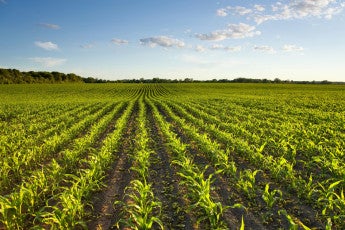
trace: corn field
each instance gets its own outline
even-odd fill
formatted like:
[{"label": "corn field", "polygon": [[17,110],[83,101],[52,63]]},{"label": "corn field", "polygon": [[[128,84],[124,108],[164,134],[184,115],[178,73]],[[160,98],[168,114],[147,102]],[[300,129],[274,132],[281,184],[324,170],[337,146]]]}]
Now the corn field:
[{"label": "corn field", "polygon": [[77,84],[43,85],[0,85],[0,229],[267,229],[345,229],[345,87],[341,85],[321,85],[269,84],[171,83],[167,84]]}]

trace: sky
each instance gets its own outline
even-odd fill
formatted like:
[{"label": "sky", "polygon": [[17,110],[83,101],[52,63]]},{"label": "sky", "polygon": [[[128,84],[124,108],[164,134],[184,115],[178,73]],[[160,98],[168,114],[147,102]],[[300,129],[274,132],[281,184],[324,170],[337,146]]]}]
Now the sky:
[{"label": "sky", "polygon": [[0,0],[0,68],[14,68],[23,71],[57,71],[67,73],[75,73],[83,77],[91,77],[112,80],[120,79],[159,78],[181,79],[190,78],[201,80],[214,79],[232,79],[240,77],[308,81],[316,80],[345,81],[345,0],[243,1],[223,0],[76,0]]}]

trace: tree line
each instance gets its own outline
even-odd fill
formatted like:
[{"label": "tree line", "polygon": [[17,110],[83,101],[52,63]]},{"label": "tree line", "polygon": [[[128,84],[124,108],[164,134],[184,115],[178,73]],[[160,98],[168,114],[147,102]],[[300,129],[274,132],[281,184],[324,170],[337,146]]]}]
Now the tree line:
[{"label": "tree line", "polygon": [[283,83],[287,84],[291,83],[304,84],[332,84],[336,83],[340,84],[344,84],[344,82],[331,82],[326,80],[324,81],[303,81],[281,80],[278,78],[273,79],[275,80],[263,79],[246,78],[224,79],[200,80],[194,80],[193,78],[175,79],[164,79],[160,78],[144,79],[145,78],[136,79],[107,80],[90,77],[85,78],[72,73],[67,74],[54,71],[52,72],[40,71],[36,71],[22,72],[16,69],[8,69],[0,68],[0,84],[23,84],[46,83],[50,84],[61,83],[190,83],[195,82],[218,83]]},{"label": "tree line", "polygon": [[73,73],[66,74],[58,72],[47,72],[43,71],[35,72],[37,71],[22,72],[18,70],[14,69],[6,69],[0,68],[0,84],[23,84],[46,83],[64,83],[69,82],[73,83],[84,82],[82,77],[79,76]]}]

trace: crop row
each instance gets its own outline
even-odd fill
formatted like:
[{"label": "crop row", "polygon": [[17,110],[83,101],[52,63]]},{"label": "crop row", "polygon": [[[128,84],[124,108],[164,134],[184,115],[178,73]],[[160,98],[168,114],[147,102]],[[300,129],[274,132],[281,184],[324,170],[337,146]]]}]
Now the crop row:
[{"label": "crop row", "polygon": [[[48,86],[40,92],[24,93],[25,88],[12,95],[7,95],[0,105],[0,205],[0,229],[64,229],[97,228],[89,226],[107,226],[113,229],[183,229],[279,229],[341,229],[345,227],[344,168],[345,135],[343,102],[335,99],[344,97],[340,88],[327,86],[323,89],[300,86],[260,86],[229,84],[146,84],[118,85],[105,84],[76,87]],[[7,101],[15,97],[19,98],[17,103]],[[55,100],[50,103],[41,96],[45,94],[49,100]],[[317,92],[322,100],[315,96]],[[102,198],[99,194],[108,194]],[[71,99],[63,101],[63,97]]]}]

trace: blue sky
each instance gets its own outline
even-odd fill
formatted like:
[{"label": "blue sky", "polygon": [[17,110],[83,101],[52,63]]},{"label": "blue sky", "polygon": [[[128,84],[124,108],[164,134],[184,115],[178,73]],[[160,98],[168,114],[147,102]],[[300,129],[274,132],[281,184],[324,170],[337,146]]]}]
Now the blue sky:
[{"label": "blue sky", "polygon": [[155,77],[176,79],[192,78],[200,80],[244,77],[257,78],[300,80],[318,80],[345,81],[345,1],[327,0],[261,1],[197,0],[101,0],[0,0],[0,68],[14,68],[24,71],[58,71],[68,73],[73,72],[82,76],[106,79],[151,78]]}]

